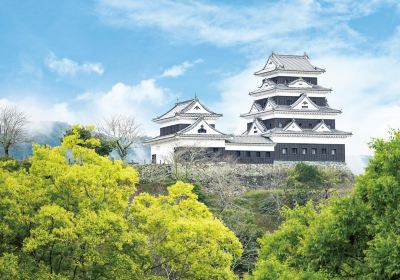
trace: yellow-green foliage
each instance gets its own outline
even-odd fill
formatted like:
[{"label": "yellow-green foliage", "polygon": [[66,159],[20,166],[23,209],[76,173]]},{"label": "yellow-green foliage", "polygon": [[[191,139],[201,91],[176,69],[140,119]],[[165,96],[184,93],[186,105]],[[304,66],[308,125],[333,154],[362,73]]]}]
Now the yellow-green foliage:
[{"label": "yellow-green foliage", "polygon": [[96,139],[89,139],[90,145],[79,138],[79,126],[75,126],[72,134],[65,137],[61,146],[53,148],[34,145],[30,168],[16,170],[8,168],[13,162],[0,162],[0,279],[167,279],[173,277],[184,279],[230,279],[234,277],[230,268],[234,257],[239,257],[241,253],[241,246],[238,240],[219,220],[215,219],[206,206],[198,202],[191,190],[191,185],[180,183],[170,187],[168,195],[156,197],[145,194],[137,195],[130,204],[129,199],[136,191],[135,185],[138,181],[137,171],[119,161],[113,161],[99,155],[87,146],[96,147]]},{"label": "yellow-green foliage", "polygon": [[144,270],[149,271],[163,270],[172,272],[170,278],[175,279],[174,275],[182,279],[233,279],[234,275],[230,268],[234,257],[241,257],[241,244],[234,234],[217,219],[212,214],[205,205],[197,201],[197,197],[192,191],[193,185],[178,182],[168,188],[169,195],[154,197],[145,193],[136,197],[129,212],[129,220],[135,228],[139,229],[140,233],[147,236],[145,247],[150,261]]},{"label": "yellow-green foliage", "polygon": [[393,131],[389,140],[374,140],[372,146],[375,151],[374,157],[370,161],[365,173],[359,176],[352,192],[346,197],[334,197],[316,209],[309,203],[304,207],[300,207],[286,212],[286,220],[277,231],[271,234],[266,234],[260,241],[261,248],[253,279],[400,279],[400,149],[400,131]]}]

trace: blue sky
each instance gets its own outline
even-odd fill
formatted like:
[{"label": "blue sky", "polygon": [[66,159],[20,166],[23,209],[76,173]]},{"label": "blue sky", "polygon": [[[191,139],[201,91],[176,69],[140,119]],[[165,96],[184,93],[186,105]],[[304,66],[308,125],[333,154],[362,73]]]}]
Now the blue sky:
[{"label": "blue sky", "polygon": [[2,0],[0,12],[0,104],[14,104],[29,112],[35,129],[46,127],[43,122],[55,121],[95,123],[111,114],[121,113],[134,115],[142,125],[143,133],[154,135],[158,129],[149,119],[168,109],[176,101],[191,98],[196,94],[211,108],[225,115],[219,127],[228,132],[244,130],[238,115],[248,110],[251,102],[247,92],[259,86],[260,81],[251,74],[262,67],[270,52],[302,54],[305,50],[317,66],[327,69],[327,73],[320,79],[322,84],[334,89],[329,101],[331,106],[345,110],[338,122],[338,128],[354,132],[347,151],[349,155],[369,154],[366,144],[370,138],[384,136],[390,127],[400,127],[400,85],[398,81],[400,70],[400,6],[398,1],[348,1],[344,0],[330,1],[297,0],[277,1],[146,1],[110,0],[88,1],[20,1]]}]

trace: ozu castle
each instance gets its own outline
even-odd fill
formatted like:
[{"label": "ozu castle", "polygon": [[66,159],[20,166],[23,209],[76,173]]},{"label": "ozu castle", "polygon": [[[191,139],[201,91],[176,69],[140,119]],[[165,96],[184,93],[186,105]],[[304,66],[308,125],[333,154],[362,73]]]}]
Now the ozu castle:
[{"label": "ozu castle", "polygon": [[216,128],[216,122],[222,115],[213,111],[200,102],[198,98],[176,103],[174,107],[164,114],[152,119],[160,126],[160,135],[148,141],[151,146],[152,163],[168,163],[175,152],[181,148],[200,149],[208,155],[223,161],[228,158],[240,163],[269,163],[293,161],[345,162],[345,141],[352,133],[336,129],[335,117],[343,112],[328,106],[327,96],[333,91],[318,84],[318,78],[325,70],[315,66],[311,63],[307,54],[301,55],[282,55],[271,53],[263,69],[253,73],[261,80],[261,86],[248,94],[253,100],[251,108],[239,116],[247,121],[247,128],[242,129],[246,131],[240,135],[225,134]]}]

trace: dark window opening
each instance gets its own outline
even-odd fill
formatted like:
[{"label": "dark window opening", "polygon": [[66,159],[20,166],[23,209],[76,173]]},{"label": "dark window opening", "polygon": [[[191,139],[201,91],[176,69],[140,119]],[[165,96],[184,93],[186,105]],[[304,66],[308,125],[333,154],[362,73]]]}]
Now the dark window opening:
[{"label": "dark window opening", "polygon": [[297,148],[292,148],[292,154],[297,154]]},{"label": "dark window opening", "polygon": [[219,149],[217,148],[213,148],[213,152],[215,153],[218,152]]},{"label": "dark window opening", "polygon": [[156,154],[152,154],[152,163],[155,164],[156,164]]},{"label": "dark window opening", "polygon": [[312,128],[312,123],[309,123],[308,126],[310,128]]},{"label": "dark window opening", "polygon": [[199,130],[198,128],[198,133],[206,133],[207,132],[205,128],[204,130],[204,126],[202,124]]},{"label": "dark window opening", "polygon": [[299,123],[299,127],[302,127],[302,123]]},{"label": "dark window opening", "polygon": [[236,156],[239,157],[240,157],[241,153],[240,151],[236,151]]},{"label": "dark window opening", "polygon": [[321,153],[323,154],[327,154],[327,149],[326,148],[322,148]]},{"label": "dark window opening", "polygon": [[302,148],[302,154],[305,155],[307,154],[307,148]]},{"label": "dark window opening", "polygon": [[256,152],[256,157],[260,157],[261,155],[261,153],[260,152]]},{"label": "dark window opening", "polygon": [[316,148],[312,148],[312,154],[315,155],[316,155],[317,151],[317,149]]},{"label": "dark window opening", "polygon": [[287,154],[287,148],[283,148],[282,150],[282,154]]},{"label": "dark window opening", "polygon": [[246,151],[246,157],[250,157],[251,155],[250,151]]},{"label": "dark window opening", "polygon": [[271,157],[271,153],[270,152],[266,152],[266,157]]},{"label": "dark window opening", "polygon": [[286,101],[286,105],[291,105],[292,104],[292,100],[291,99],[287,99]]}]

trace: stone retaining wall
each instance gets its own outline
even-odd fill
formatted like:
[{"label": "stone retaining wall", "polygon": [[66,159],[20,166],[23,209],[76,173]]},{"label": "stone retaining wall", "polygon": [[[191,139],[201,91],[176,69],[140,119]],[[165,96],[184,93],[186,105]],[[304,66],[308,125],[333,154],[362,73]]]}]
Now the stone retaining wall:
[{"label": "stone retaining wall", "polygon": [[[219,188],[223,188],[232,193],[239,193],[251,189],[257,189],[278,188],[282,186],[286,180],[289,168],[295,163],[285,162],[278,162],[274,164],[238,164],[218,163],[200,164],[184,166],[185,165],[157,164],[150,164],[138,166],[141,183],[161,183],[170,180],[182,179],[201,184],[206,190],[212,192]],[[311,163],[338,169],[346,176],[352,178],[353,176],[349,169],[345,164],[333,163]]]}]

